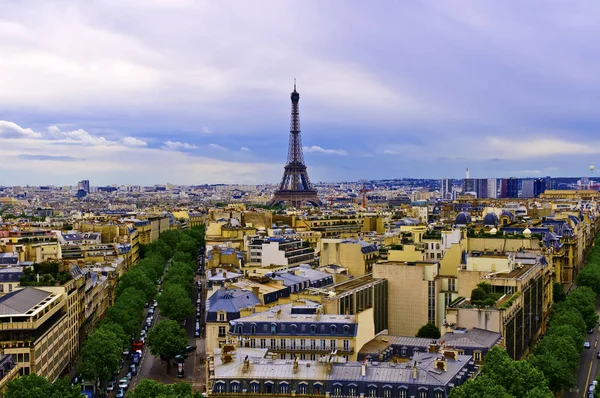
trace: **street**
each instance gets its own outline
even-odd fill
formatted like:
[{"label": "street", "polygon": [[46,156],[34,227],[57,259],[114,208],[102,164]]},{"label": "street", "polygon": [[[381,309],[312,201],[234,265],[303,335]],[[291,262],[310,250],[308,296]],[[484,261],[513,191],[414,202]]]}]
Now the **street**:
[{"label": "street", "polygon": [[[132,378],[130,385],[128,390],[132,390],[141,380],[148,379],[152,379],[164,384],[169,384],[181,382],[187,382],[192,384],[193,390],[199,390],[203,392],[206,384],[204,363],[205,353],[204,339],[202,335],[198,338],[194,337],[196,320],[196,311],[186,319],[186,324],[185,328],[188,336],[188,344],[196,346],[196,350],[189,353],[184,363],[185,378],[177,378],[177,364],[172,360],[168,373],[166,362],[157,357],[151,355],[148,349],[144,346],[142,359],[138,370],[138,374]],[[206,291],[206,285],[203,276],[196,274],[194,280],[194,288],[192,294],[192,301],[195,307],[200,306],[201,310],[200,322],[202,327],[204,324],[204,314]],[[157,306],[155,310],[152,326],[164,319]],[[117,380],[125,376],[129,370],[130,361],[126,360],[125,365],[118,376]],[[204,247],[200,251],[201,255],[197,261],[197,266],[204,268]],[[201,303],[197,305],[198,291],[197,281],[201,281],[202,287]],[[144,311],[144,320],[147,315],[147,308]],[[117,390],[108,396],[113,397]]]},{"label": "street", "polygon": [[[582,350],[581,356],[577,374],[577,386],[565,392],[564,396],[567,398],[576,398],[587,397],[587,391],[590,384],[596,377],[598,373],[599,365],[600,360],[597,357],[598,350],[600,349],[598,342],[600,336],[598,327],[596,327],[593,334],[586,334],[583,340],[591,343],[591,348]],[[596,310],[600,315],[600,297],[598,297],[596,303]]]}]

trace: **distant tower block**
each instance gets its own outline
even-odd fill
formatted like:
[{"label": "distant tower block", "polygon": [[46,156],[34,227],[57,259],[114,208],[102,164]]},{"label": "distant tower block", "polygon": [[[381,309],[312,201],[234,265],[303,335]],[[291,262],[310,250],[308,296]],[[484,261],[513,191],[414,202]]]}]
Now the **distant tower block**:
[{"label": "distant tower block", "polygon": [[299,94],[296,90],[296,84],[294,80],[294,90],[291,94],[291,120],[287,161],[281,182],[270,203],[272,205],[279,204],[285,202],[294,207],[299,208],[305,205],[311,204],[315,206],[320,206],[320,202],[316,191],[310,182],[305,163],[304,165],[299,116]]}]

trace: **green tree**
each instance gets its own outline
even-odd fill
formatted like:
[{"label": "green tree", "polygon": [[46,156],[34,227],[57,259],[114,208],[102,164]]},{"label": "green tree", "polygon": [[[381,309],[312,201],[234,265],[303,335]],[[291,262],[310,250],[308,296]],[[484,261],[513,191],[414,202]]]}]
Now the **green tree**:
[{"label": "green tree", "polygon": [[600,294],[600,266],[593,264],[586,267],[582,269],[576,278],[576,284],[581,287],[582,286],[588,287],[593,290],[596,294]]},{"label": "green tree", "polygon": [[463,385],[452,388],[448,397],[451,398],[515,398],[513,395],[509,394],[503,386],[494,383],[493,380],[488,377],[480,376],[473,380],[469,380]]},{"label": "green tree", "polygon": [[161,384],[154,380],[150,379],[145,379],[140,381],[138,385],[128,393],[128,398],[155,398],[160,395],[165,393],[165,385]]},{"label": "green tree", "polygon": [[474,289],[473,289],[471,293],[471,301],[472,303],[481,302],[487,298],[487,294],[486,293],[482,288],[478,287]]},{"label": "green tree", "polygon": [[563,284],[557,283],[559,282],[554,282],[553,285],[553,303],[557,303],[562,302],[566,299],[566,294],[562,285]]},{"label": "green tree", "polygon": [[122,344],[119,340],[119,337],[109,328],[100,327],[93,332],[87,339],[83,346],[81,358],[82,359],[78,366],[79,373],[86,379],[96,381],[103,389],[107,381],[111,379],[113,374],[118,372],[122,353]]},{"label": "green tree", "polygon": [[130,287],[134,287],[139,291],[143,293],[146,301],[150,299],[156,292],[155,281],[151,280],[142,270],[135,266],[121,277],[118,284],[116,288],[116,296],[119,297],[122,292],[126,289]]},{"label": "green tree", "polygon": [[49,398],[82,398],[81,388],[82,387],[78,385],[72,386],[70,381],[66,376],[55,381],[52,386],[52,394]]},{"label": "green tree", "polygon": [[532,355],[527,359],[530,363],[542,372],[547,379],[549,388],[554,392],[560,392],[568,388],[573,387],[576,383],[576,378],[573,369],[566,366],[565,362],[552,353],[546,352],[540,355]]},{"label": "green tree", "polygon": [[559,358],[567,368],[574,370],[577,368],[580,360],[580,347],[575,346],[573,339],[571,338],[548,333],[548,335],[541,340],[534,346],[533,351],[534,355],[553,355]]},{"label": "green tree", "polygon": [[586,332],[586,323],[583,317],[579,311],[575,311],[565,302],[553,304],[549,325],[550,329],[554,326],[565,325],[570,325],[576,329],[581,336]]},{"label": "green tree", "polygon": [[47,398],[52,396],[53,388],[50,382],[46,378],[33,374],[20,377],[12,381],[7,384],[7,390],[4,396],[6,398]]},{"label": "green tree", "polygon": [[157,299],[159,308],[162,315],[180,321],[193,314],[195,309],[190,297],[190,294],[182,286],[174,284],[166,284],[162,293]]},{"label": "green tree", "polygon": [[421,327],[416,335],[416,337],[426,338],[430,338],[435,339],[440,338],[441,334],[439,328],[434,324],[429,322]]},{"label": "green tree", "polygon": [[599,316],[598,315],[595,307],[596,295],[591,288],[584,286],[580,286],[573,290],[566,298],[565,303],[569,306],[578,310],[581,314],[586,324],[586,329],[591,329],[597,325]]},{"label": "green tree", "polygon": [[148,335],[147,344],[152,355],[167,358],[167,367],[170,367],[170,359],[173,359],[175,356],[183,353],[188,343],[186,331],[181,327],[177,321],[167,320],[161,320],[155,327],[151,328]]}]

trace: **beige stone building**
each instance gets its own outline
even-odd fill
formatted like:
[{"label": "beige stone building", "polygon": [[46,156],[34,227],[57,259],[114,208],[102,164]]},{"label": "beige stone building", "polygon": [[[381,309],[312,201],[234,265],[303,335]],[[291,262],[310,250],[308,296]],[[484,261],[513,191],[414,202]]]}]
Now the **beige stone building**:
[{"label": "beige stone building", "polygon": [[373,270],[373,278],[387,279],[388,301],[388,328],[389,334],[398,335],[414,336],[420,327],[429,322],[436,324],[440,324],[438,305],[444,305],[439,303],[438,296],[442,289],[442,284],[439,278],[440,263],[436,261],[401,262],[389,261],[374,263]]},{"label": "beige stone building", "polygon": [[321,239],[320,264],[322,266],[333,264],[342,266],[346,269],[349,275],[358,276],[371,272],[373,265],[379,258],[379,251],[376,245],[361,240],[343,239]]}]

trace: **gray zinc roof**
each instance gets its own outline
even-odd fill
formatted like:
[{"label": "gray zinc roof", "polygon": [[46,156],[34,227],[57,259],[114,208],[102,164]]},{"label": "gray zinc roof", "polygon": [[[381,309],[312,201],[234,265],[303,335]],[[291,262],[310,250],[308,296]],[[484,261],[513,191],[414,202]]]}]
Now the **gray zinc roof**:
[{"label": "gray zinc roof", "polygon": [[256,305],[261,303],[259,299],[255,296],[253,292],[240,289],[229,289],[221,288],[214,293],[208,300],[208,312],[224,311],[230,313],[235,313],[241,311],[239,310],[251,306]]},{"label": "gray zinc roof", "polygon": [[31,287],[25,287],[25,288],[9,293],[2,297],[0,297],[0,315],[11,315],[24,314],[52,294],[53,293]]}]

